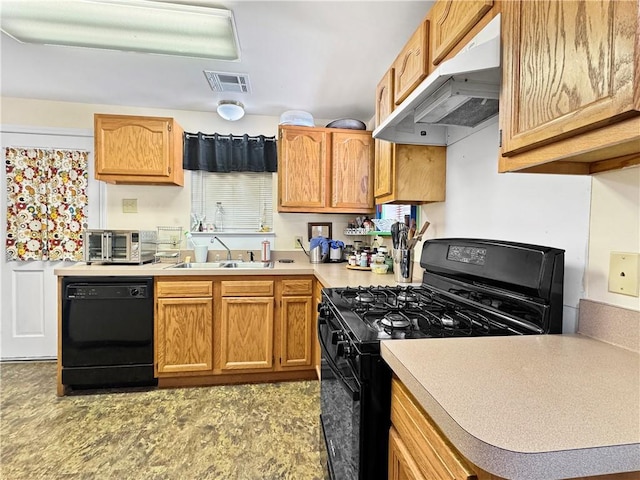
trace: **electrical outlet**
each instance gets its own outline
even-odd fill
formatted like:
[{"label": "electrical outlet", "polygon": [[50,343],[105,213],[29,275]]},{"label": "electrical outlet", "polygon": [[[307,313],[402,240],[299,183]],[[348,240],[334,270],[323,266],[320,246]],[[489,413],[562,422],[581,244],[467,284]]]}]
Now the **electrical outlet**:
[{"label": "electrical outlet", "polygon": [[122,199],[122,209],[123,213],[137,213],[137,199]]},{"label": "electrical outlet", "polygon": [[608,290],[612,292],[631,296],[638,297],[639,269],[639,254],[635,253],[611,252],[610,257],[609,279]]},{"label": "electrical outlet", "polygon": [[295,236],[294,239],[294,248],[296,249],[300,249],[302,248],[301,243],[302,245],[303,237],[301,236]]}]

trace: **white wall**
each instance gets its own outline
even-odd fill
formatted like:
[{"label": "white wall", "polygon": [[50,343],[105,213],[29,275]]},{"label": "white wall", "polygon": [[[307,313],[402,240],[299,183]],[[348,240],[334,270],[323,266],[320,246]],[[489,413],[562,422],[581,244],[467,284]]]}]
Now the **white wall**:
[{"label": "white wall", "polygon": [[[278,117],[248,115],[236,122],[228,122],[220,119],[214,111],[208,112],[185,111],[122,106],[72,103],[1,97],[0,123],[10,125],[37,126],[93,129],[93,113],[162,116],[175,118],[185,131],[209,133],[263,135],[272,136],[277,134]],[[107,228],[154,229],[158,226],[181,226],[187,229],[190,224],[190,174],[185,172],[185,187],[164,186],[106,185],[107,214]],[[333,222],[333,238],[345,240],[342,233],[352,215],[298,214],[277,214],[275,204],[277,200],[277,183],[274,178],[274,225],[275,237],[271,239],[272,250],[292,250],[294,246],[294,237],[299,235],[307,239],[307,222]],[[225,241],[231,249],[260,249],[261,235],[249,240],[225,237]],[[122,198],[136,198],[138,202],[138,214],[122,213]],[[329,120],[316,119],[316,125],[325,125]]]},{"label": "white wall", "polygon": [[448,147],[447,158],[446,202],[422,206],[422,213],[432,222],[426,238],[445,237],[472,237],[516,241],[565,249],[564,316],[564,332],[576,331],[577,308],[579,299],[585,297],[583,280],[587,263],[591,177],[581,176],[531,174],[497,174],[498,144],[498,125],[496,123]]},{"label": "white wall", "polygon": [[592,191],[589,250],[589,262],[586,281],[587,287],[587,298],[640,311],[640,298],[608,292],[609,257],[611,251],[640,253],[640,166],[628,169],[603,173],[594,176]]}]

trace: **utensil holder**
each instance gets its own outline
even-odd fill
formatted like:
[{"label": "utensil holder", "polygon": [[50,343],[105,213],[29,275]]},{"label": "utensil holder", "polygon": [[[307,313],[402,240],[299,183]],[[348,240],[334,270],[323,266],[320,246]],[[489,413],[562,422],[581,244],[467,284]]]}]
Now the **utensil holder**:
[{"label": "utensil holder", "polygon": [[194,249],[195,261],[197,263],[204,263],[207,261],[208,249],[208,245],[194,245]]},{"label": "utensil holder", "polygon": [[394,280],[399,283],[411,283],[413,275],[413,250],[409,249],[395,249],[393,252],[393,260],[394,264],[393,266]]}]

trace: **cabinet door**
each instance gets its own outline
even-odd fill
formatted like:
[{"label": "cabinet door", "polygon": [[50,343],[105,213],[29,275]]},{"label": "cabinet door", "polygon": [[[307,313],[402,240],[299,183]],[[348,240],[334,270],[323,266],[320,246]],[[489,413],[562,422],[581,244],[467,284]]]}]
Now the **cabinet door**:
[{"label": "cabinet door", "polygon": [[477,478],[471,464],[460,454],[439,429],[401,382],[395,376],[392,381],[391,408],[391,419],[393,427],[406,446],[408,452],[407,456],[415,460],[416,471],[420,471],[422,475],[430,480],[472,480]]},{"label": "cabinet door", "polygon": [[387,141],[375,139],[375,174],[374,183],[375,185],[374,194],[376,198],[387,196],[393,194],[394,178],[394,165],[393,144]]},{"label": "cabinet door", "polygon": [[501,100],[502,154],[507,156],[601,127],[637,114],[640,109],[640,87],[638,81],[638,47],[637,42],[638,2],[625,0],[571,1],[540,0],[503,2],[503,90]]},{"label": "cabinet door", "polygon": [[407,448],[395,429],[391,427],[389,435],[389,469],[388,474],[389,480],[428,480],[422,474],[410,454]]},{"label": "cabinet door", "polygon": [[327,198],[326,181],[329,164],[328,133],[304,127],[295,128],[287,127],[280,130],[278,177],[279,200],[278,205],[279,211],[293,211],[297,208],[304,207],[321,208],[327,206]]},{"label": "cabinet door", "polygon": [[332,194],[331,207],[353,211],[364,210],[373,210],[373,147],[374,143],[370,133],[351,133],[337,132],[332,134]]},{"label": "cabinet door", "polygon": [[432,65],[438,65],[454,48],[460,41],[491,8],[494,0],[437,0],[430,12],[432,35]]},{"label": "cabinet door", "polygon": [[393,64],[394,70],[394,100],[396,105],[399,105],[428,74],[428,59],[429,55],[428,44],[429,22],[425,19],[411,37]]},{"label": "cabinet door", "polygon": [[220,350],[222,371],[236,373],[240,370],[271,370],[273,366],[273,323],[274,301],[273,297],[230,297],[221,299],[221,343]]},{"label": "cabinet door", "polygon": [[175,373],[192,372],[211,372],[213,368],[213,351],[212,347],[213,335],[212,324],[213,310],[211,298],[158,298],[157,305],[155,347],[155,364],[157,376],[170,376]]},{"label": "cabinet door", "polygon": [[[386,141],[375,139],[374,144],[374,163],[375,167],[374,182],[374,196],[377,197],[388,195],[392,193],[393,169],[392,144]],[[394,106],[393,97],[393,89],[394,69],[390,68],[377,86],[376,95],[376,126],[380,125],[393,110]]]},{"label": "cabinet door", "polygon": [[170,143],[171,118],[161,118],[125,116],[95,115],[95,135],[96,149],[95,156],[96,174],[105,175],[120,175],[168,177],[170,175],[171,157]]},{"label": "cabinet door", "polygon": [[282,367],[290,367],[311,366],[312,346],[312,326],[313,298],[310,296],[302,296],[300,297],[282,297],[282,304],[281,333],[281,344],[280,361]]},{"label": "cabinet door", "polygon": [[393,67],[386,72],[384,76],[378,84],[376,90],[376,126],[379,126],[390,114],[394,108],[394,92],[393,88],[394,82],[394,70]]}]

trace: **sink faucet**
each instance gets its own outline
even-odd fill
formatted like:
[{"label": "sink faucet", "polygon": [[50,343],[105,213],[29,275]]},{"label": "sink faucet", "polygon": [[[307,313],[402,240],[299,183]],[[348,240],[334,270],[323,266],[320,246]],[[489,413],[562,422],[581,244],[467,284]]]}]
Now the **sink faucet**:
[{"label": "sink faucet", "polygon": [[225,243],[216,236],[215,236],[211,238],[210,243],[215,243],[216,239],[227,251],[227,261],[231,261],[232,259],[231,252],[229,248],[227,247]]}]

